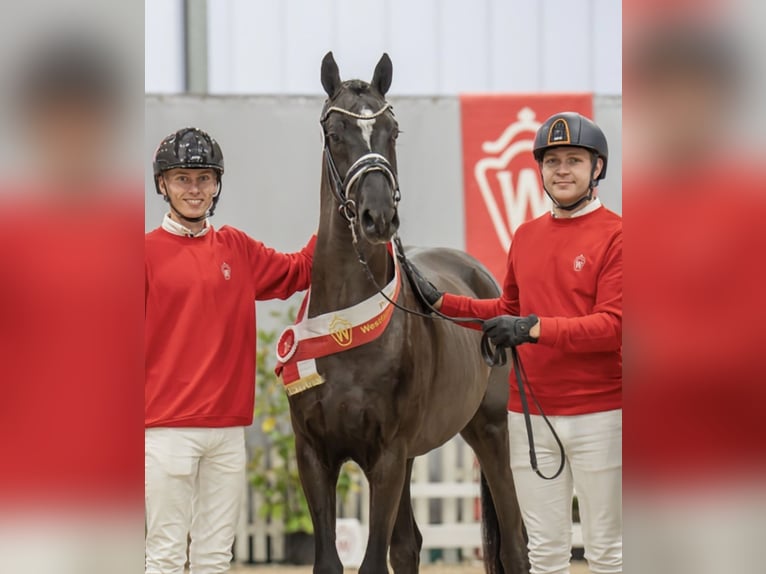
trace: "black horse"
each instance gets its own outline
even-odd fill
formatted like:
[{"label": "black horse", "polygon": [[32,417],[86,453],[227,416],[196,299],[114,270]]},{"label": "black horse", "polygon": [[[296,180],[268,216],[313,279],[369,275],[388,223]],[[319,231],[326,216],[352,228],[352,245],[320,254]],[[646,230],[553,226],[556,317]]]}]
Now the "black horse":
[{"label": "black horse", "polygon": [[[343,570],[335,547],[336,483],[342,462],[352,458],[363,470],[370,484],[370,534],[360,574],[387,574],[387,553],[396,574],[418,573],[422,538],[413,516],[409,488],[413,459],[439,446],[459,432],[475,451],[481,467],[483,539],[486,570],[492,573],[522,573],[528,571],[522,524],[510,467],[507,423],[508,369],[487,367],[478,350],[481,333],[446,322],[414,316],[396,308],[382,336],[364,345],[317,359],[316,370],[325,382],[290,396],[291,419],[295,433],[300,477],[310,508],[316,539],[314,574],[339,574]],[[355,80],[341,82],[338,67],[331,52],[322,61],[321,80],[328,97],[321,120],[325,136],[325,160],[322,171],[320,224],[314,260],[308,317],[314,317],[349,307],[377,293],[373,280],[382,286],[393,279],[395,262],[387,246],[399,227],[395,145],[398,132],[396,120],[384,97],[392,80],[392,63],[385,53],[377,64],[371,83]],[[409,250],[410,257],[440,289],[482,298],[498,297],[498,285],[480,263],[463,252],[446,249]],[[402,278],[398,304],[417,310],[420,304],[408,281]],[[357,250],[370,266],[371,278],[360,262]]]}]

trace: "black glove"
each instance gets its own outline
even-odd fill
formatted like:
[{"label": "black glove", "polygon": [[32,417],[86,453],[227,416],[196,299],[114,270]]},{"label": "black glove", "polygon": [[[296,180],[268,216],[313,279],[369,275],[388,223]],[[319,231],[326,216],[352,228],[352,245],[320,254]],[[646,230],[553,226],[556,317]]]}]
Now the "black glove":
[{"label": "black glove", "polygon": [[413,280],[416,285],[416,290],[419,290],[424,299],[432,306],[443,296],[443,293],[438,290],[431,282],[424,277],[411,261],[407,261],[407,264],[411,279]]},{"label": "black glove", "polygon": [[536,315],[532,314],[526,317],[520,317],[505,315],[499,316],[484,322],[483,327],[483,331],[487,334],[494,345],[498,347],[512,347],[529,342],[536,343],[538,339],[533,339],[529,334],[532,327],[538,323],[539,319]]}]

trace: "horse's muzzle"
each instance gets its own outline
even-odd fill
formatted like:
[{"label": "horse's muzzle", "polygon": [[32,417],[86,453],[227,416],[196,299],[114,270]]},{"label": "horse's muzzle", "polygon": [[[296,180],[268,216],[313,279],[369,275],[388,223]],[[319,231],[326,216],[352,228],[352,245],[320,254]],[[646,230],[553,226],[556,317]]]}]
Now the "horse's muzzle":
[{"label": "horse's muzzle", "polygon": [[385,210],[365,208],[362,212],[360,218],[360,228],[364,236],[370,243],[377,244],[385,243],[389,242],[398,229],[399,225],[399,217],[395,206]]}]

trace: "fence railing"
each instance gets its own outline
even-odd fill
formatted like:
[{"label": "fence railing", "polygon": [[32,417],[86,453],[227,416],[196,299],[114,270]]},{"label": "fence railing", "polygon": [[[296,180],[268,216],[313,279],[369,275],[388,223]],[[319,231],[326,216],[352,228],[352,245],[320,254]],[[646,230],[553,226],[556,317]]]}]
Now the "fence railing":
[{"label": "fence railing", "polygon": [[[423,538],[422,564],[438,560],[449,563],[481,558],[480,500],[479,469],[473,452],[461,437],[457,436],[441,447],[416,459],[413,468],[411,491],[414,514]],[[247,486],[247,490],[235,544],[235,560],[240,563],[280,562],[284,560],[284,528],[280,521],[269,521],[259,515],[259,494]],[[344,528],[358,520],[358,531],[353,537],[353,544],[366,543],[367,529],[369,522],[369,488],[361,473],[359,486],[338,509],[338,519],[344,519]],[[579,523],[573,525],[573,548],[582,547],[582,536]],[[346,555],[359,555],[359,548],[344,549]],[[345,537],[339,544],[349,544]]]}]

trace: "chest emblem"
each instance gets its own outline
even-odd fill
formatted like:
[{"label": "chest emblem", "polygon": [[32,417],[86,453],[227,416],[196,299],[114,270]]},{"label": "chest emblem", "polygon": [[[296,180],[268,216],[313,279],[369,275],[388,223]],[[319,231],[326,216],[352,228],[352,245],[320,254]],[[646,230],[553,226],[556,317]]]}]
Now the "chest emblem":
[{"label": "chest emblem", "polygon": [[584,268],[586,261],[586,257],[582,254],[581,254],[576,257],[575,258],[573,264],[574,271],[579,272]]},{"label": "chest emblem", "polygon": [[231,276],[231,269],[228,263],[224,262],[221,266],[221,271],[223,275],[225,280],[230,280]]}]

